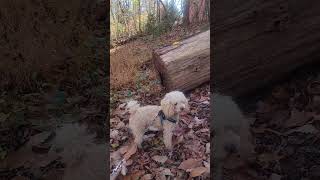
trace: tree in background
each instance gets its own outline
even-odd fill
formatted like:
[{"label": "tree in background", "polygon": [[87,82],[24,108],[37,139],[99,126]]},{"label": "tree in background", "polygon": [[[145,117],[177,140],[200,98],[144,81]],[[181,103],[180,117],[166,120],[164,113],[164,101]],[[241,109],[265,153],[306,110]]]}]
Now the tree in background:
[{"label": "tree in background", "polygon": [[137,35],[151,34],[156,35],[160,35],[165,32],[171,30],[175,22],[179,22],[183,21],[183,26],[188,26],[193,23],[208,22],[210,13],[209,8],[210,0],[110,0],[111,36],[112,40],[116,40],[130,38]]},{"label": "tree in background", "polygon": [[190,20],[189,16],[190,4],[190,0],[185,0],[184,4],[184,8],[183,21],[184,25],[187,25],[185,26],[189,25]]}]

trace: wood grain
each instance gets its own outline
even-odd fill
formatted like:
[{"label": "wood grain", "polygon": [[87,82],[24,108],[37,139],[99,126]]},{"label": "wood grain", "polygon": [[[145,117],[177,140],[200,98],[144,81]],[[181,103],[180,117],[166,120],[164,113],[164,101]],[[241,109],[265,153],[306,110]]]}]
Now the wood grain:
[{"label": "wood grain", "polygon": [[292,71],[301,66],[313,62],[318,62],[320,59],[320,10],[320,1],[312,0],[305,2],[297,0],[272,0],[268,1],[260,0],[225,0],[216,2],[213,13],[213,46],[214,56],[212,76],[216,89],[231,95],[242,95],[263,87],[269,84],[280,80],[288,76]]},{"label": "wood grain", "polygon": [[169,90],[176,90],[187,91],[192,89],[210,80],[210,31],[206,31],[184,40],[176,45],[167,46],[160,49],[155,50],[153,54],[153,58],[156,68],[159,72],[164,86]]}]

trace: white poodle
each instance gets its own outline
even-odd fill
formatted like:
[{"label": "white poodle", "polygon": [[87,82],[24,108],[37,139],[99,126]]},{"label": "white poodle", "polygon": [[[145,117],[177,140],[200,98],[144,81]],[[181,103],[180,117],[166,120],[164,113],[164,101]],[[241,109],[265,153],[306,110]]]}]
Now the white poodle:
[{"label": "white poodle", "polygon": [[173,91],[166,94],[164,98],[161,101],[160,106],[152,105],[145,106],[141,107],[140,106],[137,101],[131,101],[127,104],[126,108],[130,113],[129,123],[129,127],[131,130],[134,137],[134,142],[140,149],[143,140],[143,136],[145,132],[149,129],[156,129],[163,130],[164,143],[167,149],[172,150],[172,139],[173,131],[177,124],[179,120],[179,113],[185,110],[189,110],[188,100],[182,92],[178,91]]},{"label": "white poodle", "polygon": [[223,163],[227,157],[229,153],[233,151],[239,153],[241,158],[245,160],[253,153],[252,139],[249,129],[251,123],[248,118],[245,117],[238,106],[233,100],[231,96],[226,96],[214,93],[212,98],[211,98],[213,106],[213,128],[216,136],[212,139],[214,143],[214,148],[213,146],[214,154],[214,161],[216,173],[215,173],[215,179],[219,180],[222,179],[222,173]]}]

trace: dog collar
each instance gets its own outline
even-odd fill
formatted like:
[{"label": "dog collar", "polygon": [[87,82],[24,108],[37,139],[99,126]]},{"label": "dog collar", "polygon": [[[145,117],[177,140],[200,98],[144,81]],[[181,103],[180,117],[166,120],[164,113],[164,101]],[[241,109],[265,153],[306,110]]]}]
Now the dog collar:
[{"label": "dog collar", "polygon": [[171,121],[169,122],[176,123],[177,121],[178,120],[171,118],[166,118],[164,113],[161,109],[158,114],[159,118],[160,116],[161,125],[163,125],[163,121],[166,120]]}]

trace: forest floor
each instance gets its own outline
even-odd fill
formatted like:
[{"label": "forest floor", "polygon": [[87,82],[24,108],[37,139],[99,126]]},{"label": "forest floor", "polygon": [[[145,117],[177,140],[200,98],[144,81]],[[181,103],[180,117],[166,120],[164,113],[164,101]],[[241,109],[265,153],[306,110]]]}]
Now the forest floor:
[{"label": "forest floor", "polygon": [[[106,86],[108,77],[106,66],[106,29],[104,22],[85,31],[82,22],[73,24],[76,19],[86,20],[82,17],[75,18],[71,15],[64,19],[63,23],[70,23],[72,26],[59,25],[58,16],[48,8],[43,8],[47,3],[25,3],[18,1],[11,5],[8,12],[13,13],[5,17],[25,17],[20,19],[26,27],[14,33],[8,28],[6,33],[11,41],[5,42],[9,56],[1,56],[4,61],[0,63],[1,70],[0,97],[0,180],[23,179],[21,180],[38,179],[105,179],[106,162],[104,158],[106,153],[106,145],[105,141],[106,133],[105,125],[107,112],[107,90]],[[26,42],[29,38],[35,42],[45,42],[45,46],[38,43],[33,46]],[[28,58],[29,54],[45,56],[38,62],[36,58]],[[58,21],[58,25],[48,28],[46,22]],[[9,55],[18,54],[26,59],[20,61]],[[60,5],[58,9],[62,11],[74,7]],[[52,55],[46,51],[53,50],[58,46],[58,50]],[[65,39],[71,38],[80,43],[73,43]],[[4,24],[9,25],[13,22],[10,18]],[[53,39],[57,44],[50,44],[48,39]],[[51,29],[53,33],[48,33],[47,29]],[[53,35],[65,35],[61,38]],[[35,12],[30,14],[28,8]],[[58,29],[64,33],[56,33]],[[68,50],[68,54],[60,53]],[[64,42],[62,47],[59,40]],[[10,61],[11,66],[5,63]],[[70,27],[76,27],[73,31]],[[20,32],[24,36],[18,36]],[[18,19],[16,23],[20,26]],[[84,30],[83,34],[78,32]],[[79,8],[74,4],[75,9]],[[86,21],[85,25],[90,26]],[[16,6],[21,8],[11,8]],[[12,46],[17,43],[17,47]],[[79,52],[84,53],[79,56]]]},{"label": "forest floor", "polygon": [[[0,96],[0,179],[58,179],[62,178],[71,179],[105,179],[106,162],[100,159],[105,156],[106,149],[105,144],[106,131],[105,129],[106,105],[107,95],[105,84],[107,77],[105,67],[99,64],[97,69],[83,76],[79,79],[72,79],[61,81],[61,84],[56,84],[42,83],[40,90],[26,93],[12,93],[9,91],[4,91]],[[79,88],[75,88],[70,84],[74,83],[79,84]],[[83,177],[79,177],[79,172],[80,168],[83,173],[81,173]]]},{"label": "forest floor", "polygon": [[173,155],[170,159],[164,146],[161,132],[151,133],[146,134],[142,149],[135,150],[131,153],[130,147],[133,138],[128,129],[128,115],[123,107],[126,102],[131,99],[137,100],[142,105],[159,105],[161,100],[166,92],[161,85],[160,79],[151,61],[153,49],[174,43],[194,34],[208,29],[207,25],[202,26],[195,26],[187,30],[182,28],[178,28],[168,33],[156,38],[152,38],[152,36],[145,36],[118,47],[111,50],[110,68],[111,72],[110,80],[111,84],[110,103],[110,153],[111,171],[122,158],[124,154],[130,152],[132,155],[126,164],[127,172],[125,176],[120,175],[118,179],[166,179],[166,175],[180,179],[186,179],[194,177],[198,179],[209,179],[210,167],[210,132],[209,127],[210,105],[210,89],[209,84],[205,84],[186,94],[191,108],[190,112],[182,116],[174,135],[174,150]]},{"label": "forest floor", "polygon": [[254,180],[278,180],[282,179],[295,180],[305,179],[312,180],[319,179],[320,175],[320,116],[320,81],[319,64],[311,67],[303,67],[295,72],[291,78],[283,82],[273,85],[262,91],[257,92],[257,97],[249,97],[256,100],[239,103],[244,105],[253,107],[247,112],[254,121],[251,127],[251,132],[253,136],[253,143],[255,147],[255,154],[251,163],[247,164],[236,156],[230,156],[226,162],[225,169],[225,179]]}]

